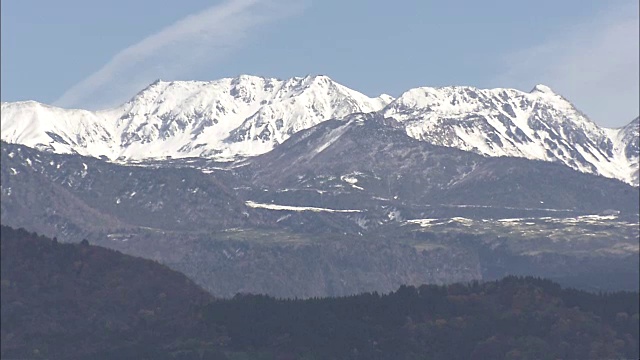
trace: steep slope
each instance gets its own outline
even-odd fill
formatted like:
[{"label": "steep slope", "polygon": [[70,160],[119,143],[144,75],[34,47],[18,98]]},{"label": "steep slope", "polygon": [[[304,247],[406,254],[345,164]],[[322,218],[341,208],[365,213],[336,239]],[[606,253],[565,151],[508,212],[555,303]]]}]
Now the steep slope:
[{"label": "steep slope", "polygon": [[613,151],[614,157],[614,161],[619,161],[623,162],[626,160],[629,164],[629,171],[628,176],[630,179],[632,184],[638,185],[640,173],[639,170],[640,144],[640,118],[637,118],[627,125],[618,129],[606,129],[613,140],[614,146]]},{"label": "steep slope", "polygon": [[[626,132],[627,136],[619,137],[620,131],[601,128],[591,121],[568,101],[544,85],[537,85],[531,92],[527,93],[512,89],[479,89],[471,87],[416,88],[407,91],[381,111],[384,115],[402,122],[410,136],[433,144],[457,148],[493,157],[504,156],[519,157],[561,163],[579,171],[615,178],[637,186],[638,146],[627,148],[627,144],[637,144],[637,121],[635,138],[632,129]],[[624,128],[634,128],[633,123]]]},{"label": "steep slope", "polygon": [[254,155],[266,152],[295,132],[331,118],[342,117],[354,112],[369,112],[381,109],[392,100],[387,96],[370,98],[334,82],[326,76],[311,76],[281,80],[243,75],[236,78],[228,78],[209,82],[195,81],[155,82],[118,108],[95,112],[61,109],[33,102],[2,103],[2,140],[59,153],[76,153],[96,157],[105,156],[112,160],[136,160],[154,158],[199,156],[204,157],[232,158],[236,155]]}]

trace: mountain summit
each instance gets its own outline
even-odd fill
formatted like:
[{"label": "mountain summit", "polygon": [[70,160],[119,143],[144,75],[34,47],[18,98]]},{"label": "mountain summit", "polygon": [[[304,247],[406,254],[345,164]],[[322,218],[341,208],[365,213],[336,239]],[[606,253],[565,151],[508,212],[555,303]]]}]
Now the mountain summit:
[{"label": "mountain summit", "polygon": [[296,132],[332,118],[339,118],[355,112],[370,112],[380,110],[392,100],[386,95],[376,98],[371,98],[341,85],[324,76],[297,77],[286,80],[243,75],[238,77],[207,82],[197,81],[180,81],[166,82],[157,80],[120,107],[96,112],[61,109],[30,101],[2,104],[2,140],[58,153],[75,153],[97,157],[105,156],[112,160],[141,160],[149,158],[182,157],[207,157],[228,158],[238,155],[250,156],[264,153]]},{"label": "mountain summit", "polygon": [[469,87],[418,88],[409,90],[381,111],[385,116],[394,118],[404,124],[410,136],[437,145],[457,148],[478,153],[487,156],[509,156],[562,163],[576,170],[618,179],[638,186],[638,141],[637,121],[619,129],[602,128],[590,120],[567,100],[544,85],[536,85],[530,93],[509,89],[480,89]]},{"label": "mountain summit", "polygon": [[56,153],[74,153],[124,162],[152,159],[199,157],[229,160],[239,156],[253,156],[267,152],[296,133],[330,119],[340,119],[354,113],[376,113],[397,120],[411,137],[437,145],[457,148],[487,156],[507,156],[557,162],[579,171],[617,179],[638,186],[638,119],[620,129],[601,128],[590,120],[567,100],[545,85],[538,84],[529,93],[513,89],[481,89],[465,86],[436,88],[424,87],[410,89],[394,100],[389,94],[371,98],[337,83],[326,76],[295,77],[285,80],[243,75],[212,81],[156,81],[119,107],[96,112],[57,108],[31,101],[2,104],[2,140]]}]

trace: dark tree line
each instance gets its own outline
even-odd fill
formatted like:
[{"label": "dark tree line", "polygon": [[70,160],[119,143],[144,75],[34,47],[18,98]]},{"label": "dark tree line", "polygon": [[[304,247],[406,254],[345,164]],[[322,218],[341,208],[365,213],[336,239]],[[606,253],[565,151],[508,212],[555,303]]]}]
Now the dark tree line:
[{"label": "dark tree line", "polygon": [[497,281],[446,285],[402,286],[391,294],[368,293],[340,298],[278,299],[261,295],[239,294],[231,299],[213,299],[183,276],[159,264],[88,244],[69,244],[3,226],[1,230],[2,300],[2,358],[65,359],[440,359],[637,359],[639,354],[639,295],[635,292],[594,293],[562,288],[552,281],[538,278],[510,276]]},{"label": "dark tree line", "polygon": [[383,359],[390,358],[427,359],[510,358],[552,359],[563,358],[636,358],[638,353],[638,294],[624,292],[605,294],[592,294],[560,287],[551,281],[532,277],[508,277],[498,281],[485,283],[455,284],[446,286],[424,285],[419,287],[403,286],[393,293],[385,295],[372,293],[340,298],[297,300],[278,299],[257,295],[239,295],[230,300],[218,300],[205,307],[206,322],[223,325],[230,339],[230,348],[237,351],[251,350],[318,358]]}]

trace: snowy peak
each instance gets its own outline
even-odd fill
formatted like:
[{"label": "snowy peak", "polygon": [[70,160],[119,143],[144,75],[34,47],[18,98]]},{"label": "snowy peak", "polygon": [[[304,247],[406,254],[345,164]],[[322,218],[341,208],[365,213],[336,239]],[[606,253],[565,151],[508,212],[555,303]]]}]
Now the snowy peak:
[{"label": "snowy peak", "polygon": [[632,174],[637,166],[637,158],[626,156],[620,152],[617,132],[599,127],[578,110],[568,101],[544,85],[538,85],[529,93],[513,89],[480,89],[469,87],[415,88],[406,92],[382,110],[383,114],[404,123],[409,136],[438,145],[458,148],[488,156],[508,156],[559,162],[579,171],[615,178],[637,185],[637,175]]},{"label": "snowy peak", "polygon": [[615,178],[638,186],[638,119],[620,129],[601,128],[591,121],[568,101],[545,85],[537,85],[529,92],[503,88],[483,89],[467,86],[421,87],[408,90],[397,99],[385,94],[372,98],[342,85],[323,75],[311,75],[283,80],[248,75],[211,81],[155,81],[119,107],[97,112],[57,108],[34,102],[2,103],[2,140],[56,153],[74,153],[124,162],[151,159],[202,157],[227,160],[240,156],[252,156],[268,152],[294,134],[328,120],[345,118],[354,113],[372,113],[396,120],[410,137],[437,145],[475,152],[487,156],[511,156],[562,163],[579,171]]},{"label": "snowy peak", "polygon": [[541,84],[538,84],[534,86],[534,88],[529,92],[532,94],[539,93],[546,94],[555,95],[555,92],[549,87],[545,85]]},{"label": "snowy peak", "polygon": [[[400,114],[409,119],[411,114],[421,114],[427,111],[434,111],[440,114],[467,114],[476,112],[491,111],[510,113],[514,112],[516,108],[522,108],[535,106],[565,111],[577,112],[573,105],[565,99],[554,93],[547,86],[539,85],[540,89],[528,93],[513,89],[498,88],[494,89],[481,89],[467,86],[433,87],[421,87],[408,90],[386,108],[384,112]],[[587,118],[583,116],[583,121],[590,122]],[[545,88],[549,91],[540,91]]]},{"label": "snowy peak", "polygon": [[237,155],[256,155],[268,151],[297,131],[308,128],[328,119],[345,116],[354,112],[370,112],[380,110],[393,99],[387,97],[371,98],[341,85],[325,76],[307,76],[283,80],[246,75],[211,81],[155,81],[118,108],[96,112],[55,108],[32,102],[27,104],[15,103],[3,104],[2,121],[2,139],[8,142],[17,143],[61,153],[73,153],[126,161],[154,158],[200,156],[204,157],[231,158]]},{"label": "snowy peak", "polygon": [[388,104],[389,99],[382,97],[371,99],[362,94],[334,82],[326,76],[310,76],[303,78],[294,78],[285,82],[272,98],[270,99],[252,115],[245,120],[231,135],[229,139],[234,142],[243,141],[259,141],[277,143],[281,143],[294,133],[313,126],[323,121],[334,118],[341,118],[353,113],[378,111]]},{"label": "snowy peak", "polygon": [[2,140],[12,143],[17,143],[42,150],[60,153],[79,153],[85,155],[97,156],[104,154],[103,143],[109,143],[112,138],[113,131],[104,118],[103,113],[72,109],[70,110],[58,108],[32,101],[22,101],[24,102],[2,103],[1,108],[1,118]]}]

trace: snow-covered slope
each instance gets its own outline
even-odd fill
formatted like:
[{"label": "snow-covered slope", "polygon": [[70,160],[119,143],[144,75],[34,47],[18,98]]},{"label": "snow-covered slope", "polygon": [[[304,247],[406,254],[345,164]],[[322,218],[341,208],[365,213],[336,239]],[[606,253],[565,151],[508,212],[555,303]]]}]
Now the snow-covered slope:
[{"label": "snow-covered slope", "polygon": [[30,147],[57,153],[77,153],[94,156],[112,153],[117,150],[113,148],[114,121],[108,112],[94,112],[83,110],[70,110],[58,108],[32,101],[23,101],[25,102],[1,103],[1,134],[2,140],[11,143],[22,144]]},{"label": "snow-covered slope", "polygon": [[151,158],[200,156],[222,158],[231,158],[237,155],[256,155],[268,151],[297,131],[308,128],[328,119],[342,117],[355,112],[373,112],[381,109],[393,99],[388,96],[371,98],[336,83],[325,76],[311,76],[281,80],[244,75],[210,82],[190,81],[163,82],[156,81],[125,104],[117,108],[104,111],[67,110],[32,102],[2,103],[2,140],[59,153],[77,153],[96,157],[105,156],[112,160],[137,160]]},{"label": "snow-covered slope", "polygon": [[637,186],[640,182],[639,160],[640,156],[640,118],[637,118],[624,127],[617,129],[605,129],[609,132],[614,144],[614,161],[627,162],[629,166],[628,178],[630,179],[630,183]]},{"label": "snow-covered slope", "polygon": [[568,101],[544,85],[538,85],[529,93],[511,89],[479,89],[471,87],[415,88],[406,92],[382,110],[383,114],[404,123],[409,136],[438,145],[458,148],[489,156],[508,156],[558,162],[580,171],[618,179],[638,186],[638,120],[621,129],[603,129],[591,121]]},{"label": "snow-covered slope", "polygon": [[479,89],[470,87],[418,88],[409,90],[395,100],[387,95],[371,98],[341,85],[324,76],[299,77],[283,80],[244,75],[208,82],[196,81],[154,82],[121,107],[97,112],[61,109],[33,102],[2,103],[2,140],[58,153],[73,153],[122,161],[191,157],[231,159],[238,155],[251,156],[265,153],[297,132],[332,118],[342,118],[353,113],[377,112],[397,120],[405,127],[409,136],[438,145],[458,148],[490,156],[509,156],[558,162],[580,171],[618,179],[638,186],[638,119],[620,129],[602,128],[592,122],[569,102],[546,86],[538,85],[529,93],[511,89]]}]

